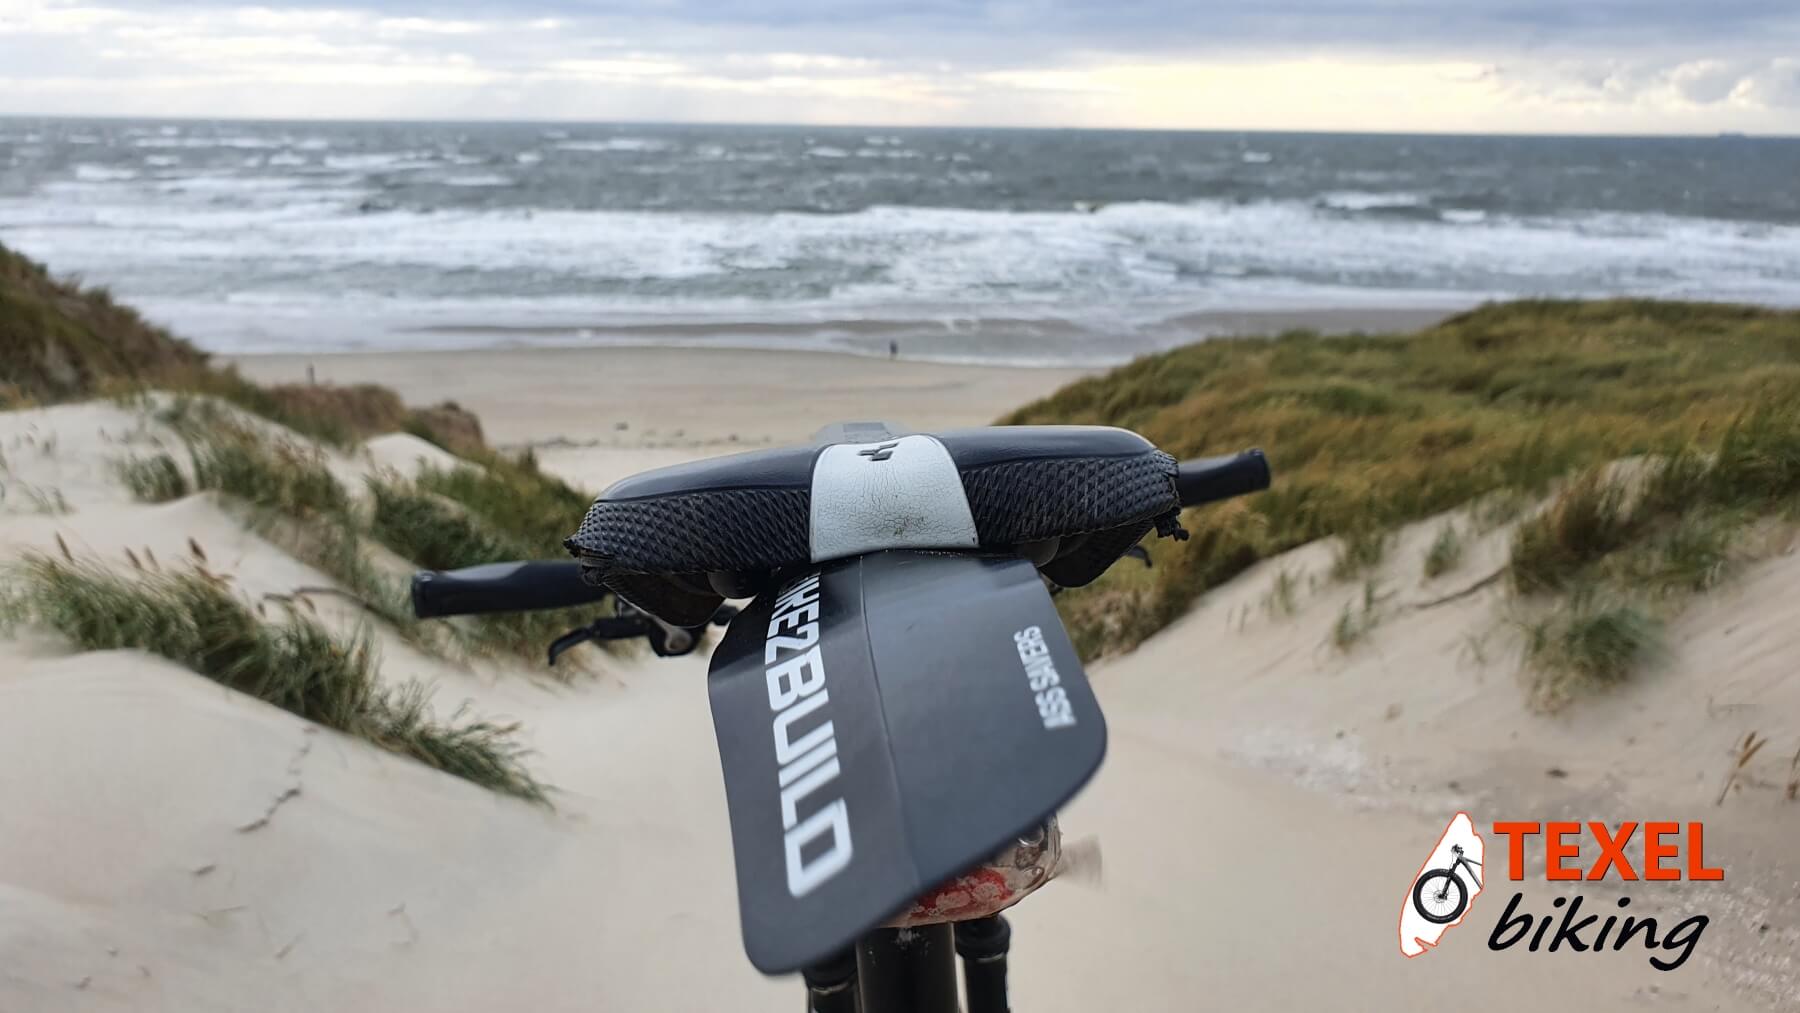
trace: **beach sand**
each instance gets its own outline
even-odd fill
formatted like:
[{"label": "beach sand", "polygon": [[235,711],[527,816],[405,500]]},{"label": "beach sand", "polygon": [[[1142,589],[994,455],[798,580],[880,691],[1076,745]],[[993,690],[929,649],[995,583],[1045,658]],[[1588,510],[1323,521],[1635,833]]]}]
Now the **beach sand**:
[{"label": "beach sand", "polygon": [[616,349],[517,349],[458,352],[301,356],[246,356],[227,359],[253,380],[266,383],[304,382],[310,365],[318,382],[375,382],[394,388],[411,404],[452,400],[479,415],[490,441],[507,446],[597,442],[618,447],[713,447],[733,441],[749,445],[801,441],[825,423],[855,419],[882,419],[919,427],[986,425],[1007,410],[1054,391],[1089,371],[1053,368],[957,366],[818,353],[693,349],[620,348]]},{"label": "beach sand", "polygon": [[[1469,661],[1465,641],[1497,626],[1492,591],[1397,615],[1348,656],[1325,646],[1329,627],[1357,586],[1310,583],[1291,618],[1261,609],[1277,572],[1318,572],[1331,550],[1311,545],[1253,568],[1133,654],[1092,667],[1111,733],[1106,766],[1063,815],[1065,835],[1100,846],[1101,882],[1055,882],[1013,911],[1012,992],[1017,1009],[1767,1009],[1800,1002],[1794,809],[1767,765],[1750,789],[1713,808],[1742,732],[1756,727],[1789,751],[1800,738],[1799,632],[1790,621],[1800,559],[1779,553],[1682,618],[1676,655],[1647,681],[1555,719],[1526,712],[1509,660]],[[562,686],[514,666],[452,667],[378,631],[386,678],[431,678],[443,710],[461,701],[523,721],[540,775],[557,787],[554,813],[492,796],[131,651],[76,655],[52,638],[24,631],[0,646],[0,1010],[795,1010],[798,980],[761,977],[742,957],[725,808],[700,659],[593,659],[591,675]],[[789,439],[841,418],[887,418],[920,428],[980,424],[1079,375],[1071,371],[968,368],[789,353],[629,350],[243,359],[257,380],[367,380],[392,384],[414,403],[449,398],[480,413],[495,443],[536,446],[549,467],[593,490],[646,466]],[[1396,919],[1418,865],[1458,807],[1483,827],[1494,819],[1707,819],[1707,859],[1730,870],[1725,884],[1633,891],[1643,914],[1710,913],[1715,923],[1685,968],[1653,971],[1641,949],[1605,954],[1489,952],[1486,936],[1510,895],[1500,842],[1489,840],[1491,887],[1438,950],[1410,962],[1397,953]],[[73,513],[0,513],[0,553],[67,543],[106,558],[145,544],[174,560],[192,537],[249,594],[329,581],[244,528],[235,512],[205,493],[162,505],[133,504],[104,461],[168,435],[122,408],[98,403],[0,415],[11,480],[63,492]],[[1416,577],[1430,523],[1408,528],[1388,563],[1407,603],[1458,590],[1496,564],[1504,532],[1472,548],[1464,568],[1426,587]],[[433,453],[409,437],[387,437],[368,454],[333,457],[345,475]],[[1521,884],[1540,917],[1557,894],[1540,881]],[[1590,890],[1589,907],[1619,891]]]}]

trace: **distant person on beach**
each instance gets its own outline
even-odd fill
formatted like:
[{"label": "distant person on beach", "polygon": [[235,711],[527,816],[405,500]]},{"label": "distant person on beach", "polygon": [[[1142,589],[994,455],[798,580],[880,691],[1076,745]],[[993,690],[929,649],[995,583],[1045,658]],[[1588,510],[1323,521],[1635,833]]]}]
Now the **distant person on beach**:
[{"label": "distant person on beach", "polygon": [[897,359],[898,351],[898,345],[897,340],[890,339],[889,346],[890,360]]}]

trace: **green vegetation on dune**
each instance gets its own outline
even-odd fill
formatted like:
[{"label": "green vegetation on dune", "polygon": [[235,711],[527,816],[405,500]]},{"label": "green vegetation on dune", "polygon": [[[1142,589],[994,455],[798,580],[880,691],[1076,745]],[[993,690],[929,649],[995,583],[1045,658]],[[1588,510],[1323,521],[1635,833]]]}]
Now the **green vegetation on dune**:
[{"label": "green vegetation on dune", "polygon": [[[1264,558],[1321,538],[1342,537],[1349,546],[1376,532],[1472,503],[1501,519],[1573,472],[1633,455],[1708,454],[1743,462],[1705,480],[1708,486],[1743,483],[1750,491],[1782,488],[1800,473],[1800,443],[1781,442],[1778,408],[1800,403],[1800,313],[1721,305],[1620,300],[1597,302],[1530,301],[1482,307],[1415,334],[1330,337],[1300,331],[1271,338],[1216,339],[1155,355],[1078,383],[1007,416],[1005,423],[1085,423],[1131,427],[1181,458],[1253,447],[1266,448],[1277,478],[1272,490],[1244,500],[1187,512],[1188,542],[1159,542],[1153,580],[1106,578],[1058,598],[1080,647],[1090,656],[1128,648],[1180,616],[1198,595]],[[1347,571],[1361,562],[1348,552]]]},{"label": "green vegetation on dune", "polygon": [[149,380],[202,367],[205,355],[190,344],[144,321],[135,311],[114,301],[106,290],[53,279],[43,267],[0,246],[0,409],[26,403],[93,395],[109,381]]},{"label": "green vegetation on dune", "polygon": [[349,509],[348,495],[315,449],[280,440],[264,440],[249,431],[221,424],[190,443],[196,487],[219,490],[254,505],[301,519],[345,514]]},{"label": "green vegetation on dune", "polygon": [[[135,575],[115,576],[96,565],[28,555],[0,593],[0,623],[31,622],[57,630],[82,649],[136,648],[156,652],[225,685],[497,791],[543,802],[543,789],[523,766],[515,728],[457,713],[443,722],[430,713],[428,690],[418,684],[381,686],[366,631],[342,640],[297,610],[312,608],[311,594],[347,594],[414,644],[451,656],[507,650],[539,658],[546,641],[591,617],[593,609],[424,624],[411,616],[406,581],[369,550],[374,537],[420,565],[442,568],[553,554],[587,507],[586,495],[539,471],[534,460],[507,458],[486,446],[477,419],[452,403],[411,409],[391,389],[372,385],[256,385],[96,290],[51,277],[43,268],[0,247],[0,410],[99,396],[151,413],[181,436],[188,449],[186,464],[164,450],[112,462],[120,481],[141,501],[161,502],[210,489],[252,508],[245,522],[332,577],[339,588],[302,588],[252,604],[231,593],[228,578],[211,573],[196,542],[191,569],[168,573],[127,550]],[[372,504],[361,503],[337,480],[319,443],[352,450],[364,437],[391,432],[409,432],[477,464],[426,474],[416,483],[384,478],[371,483]],[[225,405],[271,420],[296,435],[273,432]],[[173,402],[145,397],[150,389],[175,392]],[[267,619],[272,603],[286,614],[278,622]]]},{"label": "green vegetation on dune", "polygon": [[1560,709],[1581,693],[1623,682],[1637,666],[1662,651],[1662,620],[1638,604],[1589,589],[1575,595],[1559,610],[1525,625],[1524,658],[1527,664],[1524,674],[1529,703],[1538,710],[1552,711]]},{"label": "green vegetation on dune", "polygon": [[[368,504],[358,504],[332,474],[320,449],[256,427],[213,400],[183,395],[158,410],[157,419],[175,429],[189,445],[195,487],[217,490],[257,509],[252,522],[302,560],[325,571],[369,611],[414,644],[447,656],[511,654],[537,660],[550,640],[591,620],[599,606],[473,617],[453,623],[421,622],[412,616],[404,577],[382,570],[364,550],[370,538],[422,568],[450,569],[518,559],[556,557],[562,539],[577,527],[592,498],[540,469],[530,453],[514,458],[481,446],[465,450],[472,461],[446,469],[426,468],[412,481],[389,472],[367,480]],[[168,498],[162,480],[183,478],[179,470],[154,458],[122,462],[120,472],[139,499]]]},{"label": "green vegetation on dune", "polygon": [[[373,506],[370,533],[394,551],[428,569],[452,569],[517,559],[553,557],[562,539],[577,528],[592,498],[539,470],[530,455],[516,460],[489,453],[481,467],[460,466],[450,470],[424,469],[412,483],[389,476],[368,482]],[[537,658],[552,639],[593,619],[596,605],[575,608],[474,616],[462,623],[466,646],[479,653],[506,652]],[[603,650],[626,650],[617,642],[601,642]]]},{"label": "green vegetation on dune", "polygon": [[495,528],[444,497],[396,477],[371,478],[366,483],[372,498],[371,534],[402,556],[428,569],[452,569],[528,557],[529,550],[507,532]]},{"label": "green vegetation on dune", "polygon": [[208,356],[190,343],[144,320],[135,310],[115,302],[106,290],[52,277],[44,267],[0,245],[0,409],[158,388],[216,397],[319,441],[347,447],[366,437],[389,432],[409,431],[458,454],[485,450],[478,421],[451,402],[428,408],[408,408],[394,391],[375,385],[340,386],[303,384],[260,386],[229,369],[212,365]]},{"label": "green vegetation on dune", "polygon": [[144,458],[131,457],[114,463],[121,480],[137,499],[147,502],[164,502],[186,496],[190,490],[188,480],[173,457],[166,453],[160,452]]},{"label": "green vegetation on dune", "polygon": [[161,655],[220,683],[318,723],[358,737],[496,791],[542,803],[545,790],[522,764],[523,749],[513,740],[516,727],[458,715],[441,723],[429,714],[426,689],[414,683],[391,689],[380,686],[367,638],[341,639],[292,609],[278,621],[269,621],[230,590],[228,580],[199,567],[178,571],[147,570],[126,578],[94,564],[29,555],[15,568],[13,585],[0,604],[0,620],[35,622],[56,630],[83,650],[139,649]]},{"label": "green vegetation on dune", "polygon": [[513,458],[490,452],[470,456],[479,466],[460,466],[450,470],[426,469],[417,479],[419,487],[462,504],[472,514],[506,530],[523,544],[525,555],[538,558],[560,554],[563,541],[578,528],[594,497],[541,470],[532,452]]}]

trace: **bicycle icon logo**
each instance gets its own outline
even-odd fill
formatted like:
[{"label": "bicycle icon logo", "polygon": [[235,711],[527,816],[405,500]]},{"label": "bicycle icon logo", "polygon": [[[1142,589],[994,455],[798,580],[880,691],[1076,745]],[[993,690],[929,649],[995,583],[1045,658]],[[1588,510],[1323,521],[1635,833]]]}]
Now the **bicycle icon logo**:
[{"label": "bicycle icon logo", "polygon": [[1458,870],[1465,870],[1478,889],[1481,884],[1478,869],[1482,864],[1467,857],[1461,844],[1452,844],[1451,849],[1453,860],[1450,867],[1430,870],[1418,878],[1412,893],[1414,909],[1425,919],[1435,924],[1447,924],[1456,920],[1466,908],[1470,895],[1468,887],[1458,875]]},{"label": "bicycle icon logo", "polygon": [[1417,956],[1437,945],[1446,931],[1463,920],[1484,885],[1484,844],[1468,814],[1459,812],[1446,826],[1441,836],[1408,885],[1399,920],[1399,942],[1402,953],[1409,957]]}]

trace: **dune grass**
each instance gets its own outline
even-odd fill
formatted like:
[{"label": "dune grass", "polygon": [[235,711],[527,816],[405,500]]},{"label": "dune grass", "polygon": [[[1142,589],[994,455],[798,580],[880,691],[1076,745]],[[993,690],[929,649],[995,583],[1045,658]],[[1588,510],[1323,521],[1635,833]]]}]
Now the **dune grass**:
[{"label": "dune grass", "polygon": [[255,506],[295,518],[342,516],[350,510],[349,494],[329,470],[320,451],[286,439],[262,437],[249,429],[221,420],[188,437],[196,487],[217,490]]},{"label": "dune grass", "polygon": [[344,486],[332,474],[319,450],[285,437],[262,434],[213,401],[179,397],[158,416],[187,440],[197,488],[215,490],[250,505],[258,512],[251,525],[302,561],[325,572],[372,615],[390,624],[403,639],[442,655],[448,646],[413,617],[405,579],[376,567],[364,551],[364,523]]},{"label": "dune grass", "polygon": [[534,455],[528,452],[515,458],[493,453],[478,455],[475,464],[446,470],[426,469],[416,478],[419,488],[458,502],[471,514],[514,539],[525,557],[550,558],[563,554],[562,544],[578,527],[595,497],[541,471]]},{"label": "dune grass", "polygon": [[539,471],[530,456],[518,460],[483,450],[482,463],[445,470],[428,469],[411,482],[391,473],[367,479],[368,504],[358,505],[329,471],[322,452],[284,437],[263,433],[211,400],[179,397],[160,412],[159,419],[177,430],[189,444],[197,486],[222,492],[262,510],[256,526],[304,561],[325,571],[371,613],[391,624],[406,640],[445,657],[511,653],[536,661],[552,639],[591,620],[598,607],[478,616],[450,624],[421,622],[412,616],[406,578],[383,571],[364,552],[364,542],[372,538],[423,569],[451,569],[516,559],[554,558],[561,553],[560,540],[577,527],[590,497]]},{"label": "dune grass", "polygon": [[[463,467],[451,472],[426,471],[416,483],[389,476],[368,480],[373,507],[370,528],[373,536],[404,557],[427,569],[455,569],[489,563],[552,556],[559,550],[538,545],[546,529],[573,532],[578,521],[566,521],[566,501],[547,504],[543,497],[556,496],[569,487],[547,477],[525,478],[503,467],[494,471]],[[456,626],[463,648],[478,654],[511,653],[538,660],[551,640],[593,619],[599,605],[470,617]],[[492,513],[480,514],[472,504],[487,507]],[[462,494],[461,501],[434,489]],[[511,524],[503,528],[495,521],[505,516]],[[518,497],[509,501],[504,494],[510,489]],[[510,501],[516,508],[509,514],[504,505]]]},{"label": "dune grass", "polygon": [[230,590],[228,581],[201,568],[179,571],[147,571],[123,578],[97,564],[30,555],[14,568],[14,585],[0,606],[9,620],[33,622],[57,631],[83,650],[138,649],[156,653],[213,680],[315,722],[355,736],[496,791],[533,801],[545,801],[544,788],[523,764],[514,726],[468,718],[461,710],[446,723],[429,714],[426,690],[415,683],[392,690],[380,686],[368,638],[340,639],[302,614],[289,609],[278,621],[269,621]]},{"label": "dune grass", "polygon": [[1181,615],[1195,597],[1261,559],[1315,540],[1385,530],[1469,503],[1515,511],[1572,472],[1638,454],[1666,455],[1690,447],[1716,455],[1730,482],[1769,496],[1800,481],[1800,463],[1787,439],[1789,406],[1800,404],[1800,313],[1724,305],[1619,300],[1598,302],[1529,301],[1482,307],[1415,334],[1331,337],[1299,331],[1271,338],[1214,339],[1141,359],[1103,376],[1083,380],[1009,415],[1004,422],[1108,424],[1135,429],[1180,458],[1262,446],[1275,472],[1274,489],[1247,499],[1186,512],[1188,542],[1157,541],[1153,581],[1121,580],[1114,574],[1057,598],[1079,647],[1089,656],[1126,649]]},{"label": "dune grass", "polygon": [[[414,481],[412,510],[437,519],[416,529],[437,534],[395,535],[410,542],[415,551],[399,551],[428,568],[449,568],[516,559],[563,558],[562,542],[578,528],[594,497],[541,470],[529,450],[516,458],[490,452],[474,454],[475,464],[448,469],[424,469]],[[507,652],[538,660],[551,639],[592,620],[606,605],[599,602],[578,608],[486,615],[469,620],[463,625],[472,648],[486,652]],[[635,650],[635,643],[611,641],[595,645],[610,654]],[[455,503],[461,512],[445,510],[445,502]]]},{"label": "dune grass", "polygon": [[1638,667],[1663,652],[1663,620],[1636,603],[1609,597],[1604,593],[1590,588],[1569,597],[1557,610],[1524,626],[1525,676],[1529,702],[1539,710],[1558,710],[1580,695],[1621,683]]},{"label": "dune grass", "polygon": [[1715,451],[1694,444],[1623,468],[1596,465],[1571,478],[1546,509],[1516,527],[1507,571],[1514,588],[1524,593],[1553,591],[1581,583],[1601,583],[1626,592],[1670,594],[1703,590],[1716,584],[1732,560],[1733,547],[1743,532],[1761,518],[1783,514],[1792,521],[1800,491],[1800,404],[1765,404],[1749,408],[1730,421]]},{"label": "dune grass", "polygon": [[1299,609],[1299,581],[1297,576],[1284,567],[1275,576],[1262,602],[1263,610],[1272,618],[1290,618],[1296,615]]},{"label": "dune grass", "polygon": [[160,452],[147,457],[133,457],[114,462],[120,478],[136,499],[146,502],[157,503],[181,498],[191,492],[188,480],[173,457],[166,453]]},{"label": "dune grass", "polygon": [[1341,653],[1347,653],[1371,633],[1385,617],[1382,608],[1391,596],[1382,592],[1379,582],[1368,580],[1364,584],[1360,598],[1346,602],[1334,623],[1329,638],[1331,645]]},{"label": "dune grass", "polygon": [[454,657],[451,646],[413,615],[408,582],[404,577],[385,571],[370,559],[364,548],[364,538],[355,518],[347,514],[292,524],[280,532],[268,531],[297,558],[329,575],[344,591],[354,597],[368,613],[386,622],[406,641],[441,656]]},{"label": "dune grass", "polygon": [[1454,523],[1445,523],[1438,531],[1428,549],[1423,562],[1423,574],[1428,579],[1434,579],[1456,569],[1461,563],[1464,551],[1462,533]]},{"label": "dune grass", "polygon": [[1378,568],[1386,557],[1392,544],[1392,532],[1373,528],[1364,528],[1339,535],[1331,573],[1332,578],[1341,581],[1354,579]]},{"label": "dune grass", "polygon": [[392,549],[421,566],[432,569],[451,569],[526,557],[531,550],[509,534],[473,516],[445,498],[392,476],[370,478],[366,483],[372,498],[371,533]]},{"label": "dune grass", "polygon": [[1521,523],[1515,530],[1508,565],[1508,576],[1515,590],[1526,593],[1559,590],[1567,585],[1590,564],[1632,541],[1642,529],[1647,516],[1631,502],[1627,484],[1611,476],[1606,465],[1590,469],[1571,482],[1544,512]]},{"label": "dune grass", "polygon": [[1561,707],[1583,690],[1621,681],[1642,661],[1660,650],[1660,628],[1688,596],[1716,586],[1743,557],[1744,534],[1773,515],[1792,521],[1800,488],[1800,404],[1757,403],[1731,420],[1714,451],[1694,444],[1657,457],[1586,469],[1567,482],[1546,509],[1516,527],[1506,572],[1515,591],[1531,597],[1559,591],[1558,611],[1527,626],[1524,656],[1532,701],[1543,708]]},{"label": "dune grass", "polygon": [[407,407],[394,391],[377,385],[286,384],[262,385],[249,381],[229,366],[221,367],[191,343],[144,320],[137,311],[116,301],[106,289],[52,276],[45,267],[0,245],[0,410],[105,395],[126,395],[156,388],[221,399],[317,441],[346,448],[371,435],[410,431],[460,455],[487,449],[475,416],[448,402],[428,408]]}]

